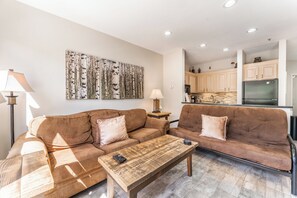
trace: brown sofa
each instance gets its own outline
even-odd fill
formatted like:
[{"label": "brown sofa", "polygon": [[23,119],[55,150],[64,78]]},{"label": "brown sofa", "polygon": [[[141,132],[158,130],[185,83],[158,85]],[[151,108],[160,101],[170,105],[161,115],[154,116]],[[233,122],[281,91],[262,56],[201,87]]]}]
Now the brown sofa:
[{"label": "brown sofa", "polygon": [[[20,156],[29,155],[38,152],[42,152],[44,157],[35,160],[43,160],[47,161],[47,166],[51,173],[54,184],[52,189],[41,194],[37,190],[29,196],[62,197],[68,197],[78,193],[99,182],[106,179],[106,174],[98,162],[98,157],[111,152],[154,138],[158,137],[165,134],[169,127],[168,121],[151,118],[147,117],[146,111],[142,109],[124,110],[110,110],[104,109],[85,112],[72,115],[60,116],[45,116],[34,118],[29,127],[29,131],[18,138],[9,153],[6,160],[12,159]],[[129,135],[129,139],[102,146],[93,141],[98,138],[96,121],[100,118],[110,118],[125,114],[127,131]],[[22,170],[27,168],[22,164],[19,166]],[[16,195],[21,194],[22,192],[16,191]],[[5,159],[2,163],[5,164]]]},{"label": "brown sofa", "polygon": [[[184,105],[181,112],[179,122],[177,128],[170,128],[169,134],[199,142],[199,148],[202,150],[208,150],[224,156],[254,165],[267,170],[271,170],[286,175],[290,175],[292,178],[292,193],[296,195],[296,162],[295,158],[296,154],[296,149],[288,133],[287,115],[284,111],[279,109],[259,108],[255,107],[225,106],[199,105]],[[201,114],[213,116],[228,116],[227,129],[227,140],[225,141],[220,140],[203,136],[200,136],[202,127],[202,121]]]}]

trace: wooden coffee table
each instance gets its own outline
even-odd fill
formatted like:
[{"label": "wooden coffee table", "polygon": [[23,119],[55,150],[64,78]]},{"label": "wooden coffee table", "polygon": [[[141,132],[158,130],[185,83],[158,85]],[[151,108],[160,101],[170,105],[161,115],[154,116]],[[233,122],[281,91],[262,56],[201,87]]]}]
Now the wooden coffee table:
[{"label": "wooden coffee table", "polygon": [[[128,197],[137,197],[138,192],[167,171],[185,159],[187,159],[187,172],[188,176],[192,176],[192,154],[198,145],[196,142],[192,142],[192,145],[184,145],[182,140],[184,139],[169,135],[164,135],[164,136],[157,138],[126,148],[120,150],[103,156],[98,159],[100,163],[107,173],[107,197],[110,198],[114,196],[114,182],[116,182],[124,191],[128,193]],[[120,165],[111,157],[116,154],[121,154],[128,160]]]}]

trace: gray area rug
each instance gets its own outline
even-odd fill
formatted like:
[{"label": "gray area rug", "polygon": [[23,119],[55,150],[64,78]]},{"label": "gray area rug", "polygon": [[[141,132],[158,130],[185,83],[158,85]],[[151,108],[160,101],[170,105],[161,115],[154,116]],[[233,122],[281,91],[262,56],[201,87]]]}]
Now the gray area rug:
[{"label": "gray area rug", "polygon": [[[240,197],[260,198],[264,197],[269,198],[277,198],[296,197],[291,195],[290,178],[282,175],[275,174],[237,162],[212,154],[198,151],[193,156],[193,177],[187,177],[187,165],[185,160],[153,182],[137,194],[139,198],[194,198],[221,198],[231,198]],[[106,198],[106,180],[100,183],[74,196],[74,197],[79,198],[93,197],[100,198]],[[115,188],[115,198],[126,198],[127,196],[125,192],[117,185]]]}]

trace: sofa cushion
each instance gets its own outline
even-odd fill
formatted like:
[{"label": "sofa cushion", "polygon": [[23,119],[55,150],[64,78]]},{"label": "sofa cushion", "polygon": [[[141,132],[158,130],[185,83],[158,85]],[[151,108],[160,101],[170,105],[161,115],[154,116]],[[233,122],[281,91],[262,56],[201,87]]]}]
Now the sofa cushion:
[{"label": "sofa cushion", "polygon": [[140,142],[142,142],[155,138],[159,137],[163,134],[160,131],[160,130],[152,128],[141,128],[129,133],[129,137],[135,139],[136,139]]},{"label": "sofa cushion", "polygon": [[54,182],[57,184],[62,182],[66,182],[68,180],[76,180],[86,174],[96,169],[102,168],[98,161],[98,157],[104,155],[104,151],[98,149],[91,144],[85,144],[77,147],[53,152],[49,154],[52,169],[52,173],[54,178]]},{"label": "sofa cushion", "polygon": [[125,115],[127,131],[130,132],[142,127],[144,127],[146,121],[147,115],[145,110],[143,109],[134,109],[130,110],[125,110],[119,111],[120,116],[121,115]]},{"label": "sofa cushion", "polygon": [[255,162],[274,168],[287,171],[291,170],[290,146],[286,145],[259,144],[251,143],[247,143],[234,139],[227,139],[227,141],[222,141],[212,138],[205,137],[201,136],[199,132],[193,132],[189,130],[181,128],[171,128],[169,132],[172,135],[178,136],[178,137],[190,139],[199,143],[199,147],[213,150],[217,151],[237,157]]},{"label": "sofa cushion", "polygon": [[34,135],[43,140],[49,152],[53,152],[54,151],[68,148],[72,148],[85,143],[92,143],[93,139],[91,135],[91,125],[89,121],[89,116],[85,113],[81,113],[77,114],[64,116],[41,116],[36,118],[32,120],[29,126],[29,130],[32,135]]},{"label": "sofa cushion", "polygon": [[220,106],[198,105],[184,105],[182,109],[179,121],[178,127],[179,127],[193,131],[201,132],[202,127],[202,123],[201,114],[202,114],[220,117],[221,116],[227,116],[229,120],[227,124],[227,139],[231,138],[246,142],[255,141],[260,144],[262,143],[277,144],[284,144],[289,145],[287,138],[288,129],[287,118],[286,113],[282,110],[278,109],[262,108],[248,107]]},{"label": "sofa cushion", "polygon": [[222,117],[218,117],[205,115],[201,115],[202,117],[202,125],[201,136],[211,137],[214,138],[226,141],[226,128],[228,117],[226,116]]},{"label": "sofa cushion", "polygon": [[100,144],[94,144],[94,146],[102,150],[107,154],[112,152],[117,151],[124,148],[134,145],[139,143],[138,140],[134,139],[130,139],[131,138],[121,141],[116,142],[106,145],[101,146]]},{"label": "sofa cushion", "polygon": [[109,144],[115,142],[124,140],[129,138],[127,132],[125,121],[125,116],[123,115],[124,116],[113,117],[115,118],[103,119],[99,119],[97,120],[100,136],[100,144],[101,146]]},{"label": "sofa cushion", "polygon": [[115,110],[104,109],[100,110],[96,110],[90,111],[87,113],[89,114],[92,128],[92,134],[94,141],[94,143],[100,143],[100,137],[98,125],[97,120],[100,119],[106,119],[115,117],[119,116],[119,114],[118,110]]}]

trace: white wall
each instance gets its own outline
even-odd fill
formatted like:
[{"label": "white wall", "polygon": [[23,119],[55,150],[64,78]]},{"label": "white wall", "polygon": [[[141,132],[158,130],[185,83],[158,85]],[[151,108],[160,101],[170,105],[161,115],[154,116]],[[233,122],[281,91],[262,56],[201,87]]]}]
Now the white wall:
[{"label": "white wall", "polygon": [[[7,69],[12,68],[25,74],[32,87],[35,91],[32,95],[37,104],[34,104],[33,100],[27,100],[24,94],[19,95],[17,102],[15,115],[16,127],[16,136],[27,130],[26,123],[32,113],[33,117],[45,114],[66,114],[100,108],[128,109],[133,108],[144,108],[151,111],[152,107],[152,102],[149,98],[149,94],[153,88],[163,88],[163,83],[162,79],[163,72],[162,63],[163,59],[161,55],[118,39],[57,17],[40,11],[22,4],[9,0],[0,0],[0,69]],[[65,49],[74,50],[110,59],[129,63],[139,65],[144,67],[144,91],[145,99],[131,100],[105,100],[67,101],[65,98]],[[0,158],[6,157],[10,145],[9,126],[9,107],[5,104],[0,104]]]},{"label": "white wall", "polygon": [[237,68],[237,104],[242,104],[243,90],[242,91],[243,74],[243,65],[245,62],[246,55],[245,54],[243,50],[237,50],[237,65],[238,63]]},{"label": "white wall", "polygon": [[181,102],[185,100],[183,100],[184,94],[184,80],[185,58],[185,53],[183,49],[176,49],[169,53],[164,55],[163,58],[163,88],[164,96],[163,103],[164,111],[167,111],[172,112],[171,117],[170,115],[170,120],[178,119],[181,111],[182,106]]},{"label": "white wall", "polygon": [[278,48],[274,49],[265,50],[256,52],[249,52],[249,50],[247,50],[246,54],[246,58],[245,63],[252,63],[254,62],[254,58],[257,57],[261,57],[262,61],[272,60],[274,59],[278,59],[279,54],[278,53]]},{"label": "white wall", "polygon": [[[293,74],[297,75],[297,61],[287,61],[287,105],[292,105],[293,103],[293,101],[291,99],[292,97],[291,76]],[[297,98],[293,98],[296,100],[297,100]]]},{"label": "white wall", "polygon": [[279,106],[284,106],[286,105],[287,91],[287,65],[286,67],[287,61],[287,41],[285,40],[280,40],[279,43],[279,48],[278,73],[278,102]]},{"label": "white wall", "polygon": [[[201,70],[201,72],[205,72],[217,70],[222,70],[227,69],[234,68],[234,65],[231,64],[231,62],[237,62],[236,57],[233,57],[229,58],[223,59],[207,62],[198,64],[193,67],[195,67],[195,71],[196,73],[199,67]],[[211,67],[211,69],[208,68]]]}]

